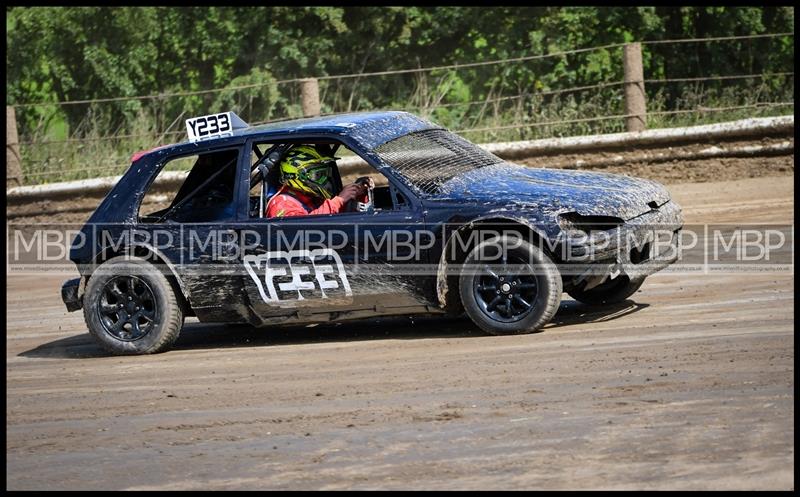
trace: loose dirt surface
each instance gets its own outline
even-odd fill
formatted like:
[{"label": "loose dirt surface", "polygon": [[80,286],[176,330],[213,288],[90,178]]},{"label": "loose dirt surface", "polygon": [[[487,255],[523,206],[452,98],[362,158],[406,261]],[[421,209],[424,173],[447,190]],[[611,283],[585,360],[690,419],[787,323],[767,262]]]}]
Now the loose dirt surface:
[{"label": "loose dirt surface", "polygon": [[[64,275],[9,276],[7,291],[7,489],[786,489],[794,489],[794,274],[732,274],[684,275],[660,273],[651,277],[630,300],[612,307],[588,307],[566,297],[554,319],[541,333],[518,336],[486,336],[465,319],[397,318],[345,324],[265,330],[188,323],[174,350],[154,356],[108,357],[90,339],[80,313],[66,313],[58,293]],[[684,208],[687,223],[793,223],[793,175],[667,185]]]},{"label": "loose dirt surface", "polygon": [[[690,154],[698,154],[711,148],[723,148],[727,150],[734,150],[749,147],[770,147],[793,144],[793,137],[774,137],[757,140],[743,140],[723,141],[686,145],[678,147],[640,147],[587,154],[580,154],[534,157],[515,161],[533,167],[564,168],[605,172],[646,178],[665,183],[709,182],[770,176],[783,176],[794,173],[794,157],[793,153],[783,155],[743,157],[721,157],[706,159],[685,159],[663,160],[664,157],[675,157],[675,153]],[[658,161],[645,161],[648,158],[661,157]]]}]

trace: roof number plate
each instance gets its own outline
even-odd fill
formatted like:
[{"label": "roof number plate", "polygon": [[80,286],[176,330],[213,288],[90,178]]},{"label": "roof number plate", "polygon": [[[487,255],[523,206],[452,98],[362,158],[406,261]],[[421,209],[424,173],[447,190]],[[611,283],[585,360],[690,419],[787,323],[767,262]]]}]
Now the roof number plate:
[{"label": "roof number plate", "polygon": [[189,141],[196,141],[214,137],[232,136],[234,130],[249,127],[246,123],[233,112],[221,113],[187,119],[185,122]]}]

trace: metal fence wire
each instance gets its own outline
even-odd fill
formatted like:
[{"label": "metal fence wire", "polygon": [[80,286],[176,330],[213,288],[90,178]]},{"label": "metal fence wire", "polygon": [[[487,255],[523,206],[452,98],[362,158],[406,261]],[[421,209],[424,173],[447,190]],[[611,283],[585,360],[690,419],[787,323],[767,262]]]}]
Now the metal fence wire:
[{"label": "metal fence wire", "polygon": [[457,135],[442,129],[433,129],[408,134],[388,142],[376,148],[378,155],[389,164],[424,196],[431,196],[442,192],[443,185],[457,176],[491,165],[503,162],[500,158],[488,152]]},{"label": "metal fence wire", "polygon": [[[793,65],[773,72],[756,73],[751,67],[739,74],[704,74],[701,67],[688,73],[671,68],[638,76],[641,80],[632,81],[617,73],[561,87],[561,83],[519,84],[510,76],[520,65],[562,58],[569,68],[578,62],[565,57],[605,50],[613,60],[621,63],[626,43],[615,44],[495,60],[362,73],[318,76],[316,95],[319,104],[313,112],[304,108],[300,79],[288,79],[261,83],[191,91],[165,92],[160,94],[50,102],[12,104],[6,108],[16,112],[14,141],[21,184],[35,184],[121,174],[128,166],[131,153],[186,139],[181,125],[186,117],[212,112],[214,105],[204,101],[223,95],[236,96],[219,110],[233,110],[252,125],[289,120],[307,115],[328,115],[356,111],[403,110],[413,112],[475,142],[509,141],[622,132],[635,117],[649,128],[684,126],[793,112],[794,80]],[[793,37],[793,32],[756,35],[641,41],[645,48],[695,43],[701,47],[734,40]],[[628,109],[626,88],[638,84],[643,98],[640,112]],[[487,83],[474,92],[453,91],[467,77]],[[131,100],[140,105],[139,114],[131,117],[118,104]],[[253,99],[251,92],[257,90],[271,96]],[[51,128],[52,121],[66,123],[65,128]],[[378,94],[374,91],[378,86],[386,89]]]}]

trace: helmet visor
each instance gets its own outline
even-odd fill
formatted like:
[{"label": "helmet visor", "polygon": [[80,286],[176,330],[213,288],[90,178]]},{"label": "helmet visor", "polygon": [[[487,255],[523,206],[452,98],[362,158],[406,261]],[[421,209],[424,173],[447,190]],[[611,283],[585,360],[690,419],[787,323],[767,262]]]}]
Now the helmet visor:
[{"label": "helmet visor", "polygon": [[306,179],[318,185],[322,186],[330,180],[332,179],[333,174],[332,168],[335,163],[333,160],[327,160],[325,161],[307,168],[304,172]]}]

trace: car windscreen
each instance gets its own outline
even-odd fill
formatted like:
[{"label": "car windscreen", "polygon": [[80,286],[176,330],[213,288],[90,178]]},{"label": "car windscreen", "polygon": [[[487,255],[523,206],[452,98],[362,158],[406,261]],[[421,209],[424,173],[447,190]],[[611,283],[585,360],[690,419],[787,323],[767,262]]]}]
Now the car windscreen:
[{"label": "car windscreen", "polygon": [[432,129],[407,134],[379,146],[374,150],[383,161],[389,165],[412,186],[425,196],[431,196],[440,193],[443,185],[454,178],[487,166],[503,162],[503,160],[461,137],[443,129]]}]

